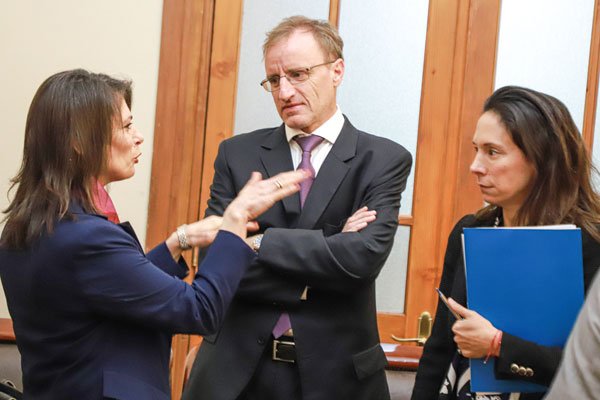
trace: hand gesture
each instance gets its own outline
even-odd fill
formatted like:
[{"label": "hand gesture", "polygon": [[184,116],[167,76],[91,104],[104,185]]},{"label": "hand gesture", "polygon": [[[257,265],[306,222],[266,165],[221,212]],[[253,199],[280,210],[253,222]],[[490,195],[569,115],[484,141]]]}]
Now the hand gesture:
[{"label": "hand gesture", "polygon": [[468,358],[481,358],[487,355],[497,330],[489,321],[476,312],[462,306],[449,297],[448,301],[450,308],[459,314],[464,319],[456,321],[452,327],[456,344],[462,355]]},{"label": "hand gesture", "polygon": [[228,206],[223,216],[223,223],[221,229],[227,230],[245,239],[247,233],[246,226],[248,222],[254,220],[281,199],[299,191],[300,188],[299,183],[310,176],[309,172],[301,170],[287,172],[281,173],[269,179],[261,179],[261,174],[257,172],[253,172],[250,179],[237,196]]}]

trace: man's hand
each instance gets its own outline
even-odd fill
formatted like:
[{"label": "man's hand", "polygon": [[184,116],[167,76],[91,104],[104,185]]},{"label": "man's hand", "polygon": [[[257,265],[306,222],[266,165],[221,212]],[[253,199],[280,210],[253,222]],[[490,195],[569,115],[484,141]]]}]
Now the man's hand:
[{"label": "man's hand", "polygon": [[487,355],[491,344],[497,330],[489,321],[476,312],[462,306],[449,297],[448,301],[450,308],[455,311],[464,318],[455,322],[452,328],[454,335],[454,341],[464,357],[471,358],[481,358]]},{"label": "man's hand", "polygon": [[364,206],[355,212],[346,222],[343,228],[342,232],[357,232],[365,228],[368,224],[376,219],[376,210],[368,210],[368,207]]}]

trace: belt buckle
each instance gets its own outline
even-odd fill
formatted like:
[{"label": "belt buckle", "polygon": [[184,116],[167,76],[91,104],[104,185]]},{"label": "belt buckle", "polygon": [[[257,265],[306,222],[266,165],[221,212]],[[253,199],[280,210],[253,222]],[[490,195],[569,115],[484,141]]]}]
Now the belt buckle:
[{"label": "belt buckle", "polygon": [[295,342],[275,339],[273,339],[273,346],[272,359],[276,361],[279,361],[291,363],[295,363],[295,360],[291,359],[280,358],[278,355],[278,348],[279,344],[286,345],[290,346],[295,348]]}]

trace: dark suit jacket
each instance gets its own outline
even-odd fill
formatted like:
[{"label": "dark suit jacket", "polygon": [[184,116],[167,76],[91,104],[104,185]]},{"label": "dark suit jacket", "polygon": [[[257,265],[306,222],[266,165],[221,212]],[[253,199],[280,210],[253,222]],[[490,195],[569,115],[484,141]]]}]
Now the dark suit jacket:
[{"label": "dark suit jacket", "polygon": [[101,216],[84,213],[79,206],[71,206],[76,220],[58,222],[53,234],[44,236],[29,249],[24,251],[0,250],[0,273],[22,358],[24,394],[26,399],[155,399],[165,400],[170,398],[169,381],[170,340],[173,333],[181,332],[206,334],[215,332],[246,268],[256,256],[239,237],[227,232],[220,231],[191,287],[178,278],[187,274],[185,263],[175,263],[164,242],[145,256],[129,224],[115,225]]},{"label": "dark suit jacket", "polygon": [[[380,346],[376,322],[375,287],[374,282],[390,251],[396,230],[401,193],[405,187],[412,161],[410,154],[397,143],[356,130],[347,119],[341,132],[319,171],[301,213],[299,195],[291,196],[276,204],[258,219],[264,234],[257,262],[246,273],[222,327],[217,334],[204,339],[184,395],[184,399],[232,400],[239,395],[248,383],[271,335],[272,330],[283,309],[289,312],[294,331],[303,399],[389,399],[384,370],[386,359]],[[294,168],[283,125],[277,128],[265,129],[234,137],[222,143],[215,163],[215,173],[207,215],[220,214],[249,178],[251,171],[259,171],[266,177]],[[341,233],[345,220],[364,204],[377,211],[377,219],[359,233]],[[310,287],[307,300],[299,300],[306,285]]]},{"label": "dark suit jacket", "polygon": [[[500,379],[519,379],[549,386],[560,362],[562,352],[561,348],[541,346],[504,332],[502,340],[500,355],[496,360],[496,377]],[[442,303],[438,302],[435,320],[430,338],[426,342],[423,354],[420,361],[412,396],[414,400],[438,399],[439,392],[456,349],[451,328],[455,320]],[[440,286],[440,290],[461,304],[467,304],[467,299],[461,236],[464,227],[485,226],[493,226],[493,221],[477,221],[473,215],[467,215],[456,224],[449,236]],[[582,243],[584,274],[584,285],[586,292],[600,264],[600,244],[582,230]],[[509,370],[512,363],[534,369],[534,377],[517,376]],[[543,395],[538,393],[521,394],[520,400],[541,399]]]}]

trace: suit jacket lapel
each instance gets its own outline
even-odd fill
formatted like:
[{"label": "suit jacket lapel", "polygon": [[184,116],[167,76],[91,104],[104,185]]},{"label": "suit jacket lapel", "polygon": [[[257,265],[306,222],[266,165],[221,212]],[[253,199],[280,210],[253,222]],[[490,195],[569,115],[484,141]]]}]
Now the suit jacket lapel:
[{"label": "suit jacket lapel", "polygon": [[[293,164],[289,145],[286,139],[284,124],[282,124],[271,133],[263,142],[260,149],[260,155],[261,161],[269,177],[271,177],[282,172],[293,170]],[[286,214],[300,214],[300,199],[298,194],[286,197],[282,201]]]},{"label": "suit jacket lapel", "polygon": [[346,162],[351,159],[356,155],[356,151],[358,138],[358,132],[346,118],[341,132],[321,167],[306,199],[302,213],[298,222],[298,228],[311,229],[320,217],[336,192],[343,179],[346,175],[350,167]]}]

